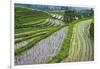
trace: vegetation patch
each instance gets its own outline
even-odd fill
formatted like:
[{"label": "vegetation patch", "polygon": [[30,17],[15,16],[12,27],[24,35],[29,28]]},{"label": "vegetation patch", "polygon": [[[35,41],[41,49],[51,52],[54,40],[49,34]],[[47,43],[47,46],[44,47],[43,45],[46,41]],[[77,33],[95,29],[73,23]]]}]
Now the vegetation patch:
[{"label": "vegetation patch", "polygon": [[68,58],[67,57],[69,54],[68,55],[69,51],[70,45],[73,32],[73,28],[75,24],[81,21],[86,20],[87,20],[87,18],[83,18],[85,19],[76,20],[71,23],[70,23],[65,27],[68,27],[68,34],[66,34],[66,36],[62,44],[61,50],[59,52],[56,56],[52,58],[53,59],[48,62],[49,63],[56,63],[61,62],[64,58]]}]

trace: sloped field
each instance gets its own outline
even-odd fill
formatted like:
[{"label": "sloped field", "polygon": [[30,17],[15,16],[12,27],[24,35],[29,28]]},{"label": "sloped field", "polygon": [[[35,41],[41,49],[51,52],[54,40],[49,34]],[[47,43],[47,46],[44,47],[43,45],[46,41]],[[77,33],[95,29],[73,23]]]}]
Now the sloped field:
[{"label": "sloped field", "polygon": [[[16,22],[15,26],[15,57],[16,55],[15,60],[15,64],[31,64],[42,63],[49,62],[46,60],[50,59],[49,60],[54,56],[56,55],[57,51],[59,51],[65,35],[67,31],[67,27],[63,28],[64,26],[64,22],[60,20],[56,19],[55,19],[49,14],[42,11],[35,10],[24,8],[21,9],[21,7],[16,7],[16,13],[17,17],[15,17],[16,19],[16,21],[19,19],[20,22],[19,22]],[[26,16],[25,17],[26,13],[28,14],[29,13],[30,14]],[[28,19],[31,17],[32,17],[32,19]],[[50,50],[49,49],[48,51],[49,47],[51,47]],[[29,22],[26,21],[30,20],[29,21]],[[28,12],[33,12],[31,13]],[[34,13],[35,11],[35,15]],[[19,15],[19,17],[17,16]],[[23,14],[24,16],[22,16]],[[22,15],[21,14],[22,12]]]},{"label": "sloped field", "polygon": [[82,61],[93,60],[93,42],[90,36],[90,31],[89,33],[90,27],[90,26],[92,19],[82,21],[78,22],[73,25],[65,25],[67,24],[63,22],[63,15],[57,11],[56,11],[52,13],[50,12],[52,11],[46,12],[38,10],[34,10],[34,9],[17,6],[15,6],[15,36],[14,34],[15,40],[15,53],[14,51],[15,59],[15,65],[22,65],[33,64],[50,63],[64,62],[75,61]]},{"label": "sloped field", "polygon": [[76,24],[73,29],[73,33],[71,39],[70,47],[69,50],[69,54],[67,58],[62,61],[63,62],[68,62],[71,61],[69,62],[80,61],[89,61],[94,60],[94,54],[93,56],[94,52],[94,43],[90,35],[90,27],[92,20],[93,19],[89,19],[89,20],[82,21]]}]

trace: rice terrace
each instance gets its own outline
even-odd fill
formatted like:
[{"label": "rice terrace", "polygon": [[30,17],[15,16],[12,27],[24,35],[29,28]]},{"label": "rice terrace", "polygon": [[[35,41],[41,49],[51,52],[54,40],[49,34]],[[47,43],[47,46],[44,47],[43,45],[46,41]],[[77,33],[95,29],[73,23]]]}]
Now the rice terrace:
[{"label": "rice terrace", "polygon": [[60,6],[42,5],[24,4],[19,3],[15,3],[15,10],[14,8],[15,13],[14,18],[15,16],[14,31],[14,64],[16,65],[20,65],[39,64],[43,64],[60,63],[76,62],[85,61],[93,61],[94,59],[94,12],[93,8],[83,7],[78,7]]}]

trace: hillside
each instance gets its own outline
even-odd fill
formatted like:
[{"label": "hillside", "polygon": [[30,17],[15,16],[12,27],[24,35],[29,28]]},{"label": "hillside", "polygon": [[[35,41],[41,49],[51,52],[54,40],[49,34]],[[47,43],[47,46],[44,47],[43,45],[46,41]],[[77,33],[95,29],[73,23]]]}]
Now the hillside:
[{"label": "hillside", "polygon": [[[66,62],[75,61],[90,61],[94,59],[93,56],[94,52],[93,51],[93,39],[91,39],[92,36],[90,35],[93,30],[92,31],[89,29],[91,29],[91,25],[93,21],[93,18],[90,18],[93,16],[83,16],[83,14],[81,14],[79,15],[84,17],[83,18],[75,19],[76,15],[78,15],[78,13],[76,12],[67,11],[67,13],[64,12],[67,10],[50,10],[46,11],[30,8],[28,8],[24,6],[15,6],[15,32],[14,36],[15,44],[15,53],[14,51],[15,59],[15,65],[22,65],[33,64],[50,63]],[[69,16],[70,19],[69,23],[65,23],[67,22],[63,20],[66,19],[68,19]],[[68,16],[68,17],[63,17],[65,16],[64,15]],[[89,14],[87,13],[85,12],[85,14]],[[92,28],[93,29],[93,26]]]}]

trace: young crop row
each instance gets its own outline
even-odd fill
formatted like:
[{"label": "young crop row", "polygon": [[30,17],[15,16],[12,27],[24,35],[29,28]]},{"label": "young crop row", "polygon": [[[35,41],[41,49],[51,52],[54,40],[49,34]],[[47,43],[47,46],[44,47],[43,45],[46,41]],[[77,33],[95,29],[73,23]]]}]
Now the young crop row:
[{"label": "young crop row", "polygon": [[43,39],[34,45],[33,46],[33,47],[27,50],[20,55],[15,57],[16,61],[14,62],[19,65],[22,64],[35,64],[42,63],[46,63],[60,51],[62,43],[67,31],[66,27],[61,28],[59,31],[56,31],[49,36],[47,38]]},{"label": "young crop row", "polygon": [[56,31],[62,28],[64,26],[60,27],[59,27],[55,29],[53,29],[47,33],[43,35],[40,35],[39,38],[34,40],[27,44],[27,45],[15,50],[15,55],[19,55],[20,54],[28,49],[29,49],[35,45],[36,43],[43,39],[47,37]]}]

